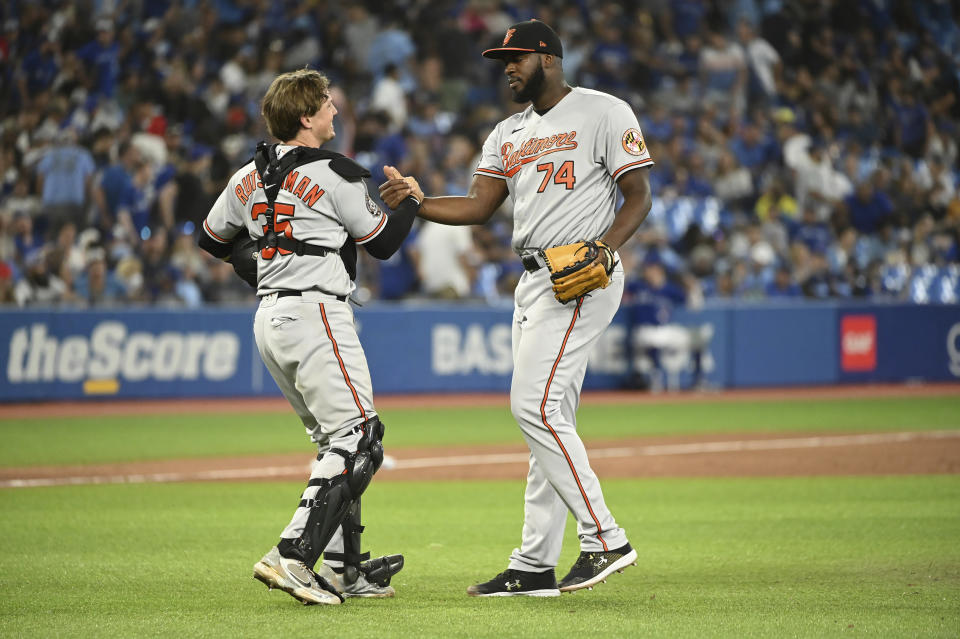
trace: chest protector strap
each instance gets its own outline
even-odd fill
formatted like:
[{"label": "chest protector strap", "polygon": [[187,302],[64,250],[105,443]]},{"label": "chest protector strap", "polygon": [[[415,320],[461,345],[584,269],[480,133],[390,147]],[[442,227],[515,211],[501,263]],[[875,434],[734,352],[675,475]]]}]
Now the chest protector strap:
[{"label": "chest protector strap", "polygon": [[254,157],[254,161],[262,182],[267,200],[265,235],[257,239],[256,244],[258,251],[267,248],[278,248],[300,255],[320,256],[339,253],[339,248],[331,248],[310,244],[275,232],[275,202],[285,178],[295,168],[314,161],[326,159],[331,160],[331,167],[336,171],[335,163],[341,165],[343,161],[352,162],[340,154],[326,150],[303,147],[296,147],[287,152],[282,158],[277,158],[276,145],[269,145],[262,141],[258,144]]}]

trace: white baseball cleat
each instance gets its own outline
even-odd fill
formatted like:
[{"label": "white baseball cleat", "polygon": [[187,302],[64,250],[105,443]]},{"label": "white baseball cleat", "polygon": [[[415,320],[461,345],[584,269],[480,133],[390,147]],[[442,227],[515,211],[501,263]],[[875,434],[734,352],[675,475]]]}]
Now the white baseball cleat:
[{"label": "white baseball cleat", "polygon": [[337,574],[328,564],[320,564],[315,573],[331,584],[345,597],[378,598],[387,598],[395,596],[395,590],[391,585],[382,586],[368,581],[363,572],[359,573],[357,580],[349,584],[345,582],[343,574]]},{"label": "white baseball cleat", "polygon": [[272,589],[277,588],[289,594],[306,605],[318,604],[339,605],[344,600],[334,587],[299,560],[285,558],[280,555],[278,549],[275,545],[261,560],[254,565],[254,577]]}]

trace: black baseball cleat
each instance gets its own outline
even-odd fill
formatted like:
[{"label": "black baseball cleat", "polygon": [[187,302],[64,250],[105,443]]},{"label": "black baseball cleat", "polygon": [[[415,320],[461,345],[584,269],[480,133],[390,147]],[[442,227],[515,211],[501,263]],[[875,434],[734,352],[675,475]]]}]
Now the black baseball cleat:
[{"label": "black baseball cleat", "polygon": [[555,597],[560,595],[553,569],[542,572],[532,572],[508,569],[487,582],[473,585],[467,588],[467,594],[471,596],[487,597],[502,596],[518,596]]},{"label": "black baseball cleat", "polygon": [[559,582],[559,591],[564,592],[570,592],[585,588],[591,588],[597,584],[605,581],[608,576],[615,572],[623,572],[623,569],[630,565],[636,565],[637,553],[628,543],[621,547],[607,552],[581,552],[578,558],[567,575]]}]

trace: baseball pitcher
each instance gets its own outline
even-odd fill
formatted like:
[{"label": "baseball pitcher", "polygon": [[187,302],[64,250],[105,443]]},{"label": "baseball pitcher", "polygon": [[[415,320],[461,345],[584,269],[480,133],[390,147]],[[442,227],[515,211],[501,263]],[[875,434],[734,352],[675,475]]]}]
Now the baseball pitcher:
[{"label": "baseball pitcher", "polygon": [[[403,178],[391,167],[385,168],[388,179],[379,190],[389,207],[412,193],[423,202],[417,215],[435,222],[457,225],[486,223],[510,193],[514,201],[513,247],[526,269],[515,291],[512,342],[514,369],[511,387],[511,410],[530,449],[521,545],[511,555],[507,570],[486,582],[468,587],[470,596],[552,596],[593,586],[636,562],[637,554],[608,508],[576,428],[576,413],[589,352],[618,309],[625,277],[616,252],[641,224],[652,205],[647,169],[653,165],[633,110],[623,101],[605,93],[567,86],[563,77],[561,40],[547,24],[534,20],[511,25],[499,47],[482,52],[485,57],[501,60],[515,102],[533,104],[499,123],[487,139],[467,196],[424,198],[414,178]],[[558,585],[555,575],[568,510],[576,520],[582,553]],[[625,200],[615,212],[618,187]]]}]

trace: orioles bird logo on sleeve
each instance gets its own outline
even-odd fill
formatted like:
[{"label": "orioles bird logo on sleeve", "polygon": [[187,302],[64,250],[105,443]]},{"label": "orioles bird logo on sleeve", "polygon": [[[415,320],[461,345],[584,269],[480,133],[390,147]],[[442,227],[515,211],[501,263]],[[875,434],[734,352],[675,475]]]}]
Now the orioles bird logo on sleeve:
[{"label": "orioles bird logo on sleeve", "polygon": [[376,203],[369,195],[370,194],[365,194],[366,207],[369,213],[374,217],[378,217],[384,214]]}]

